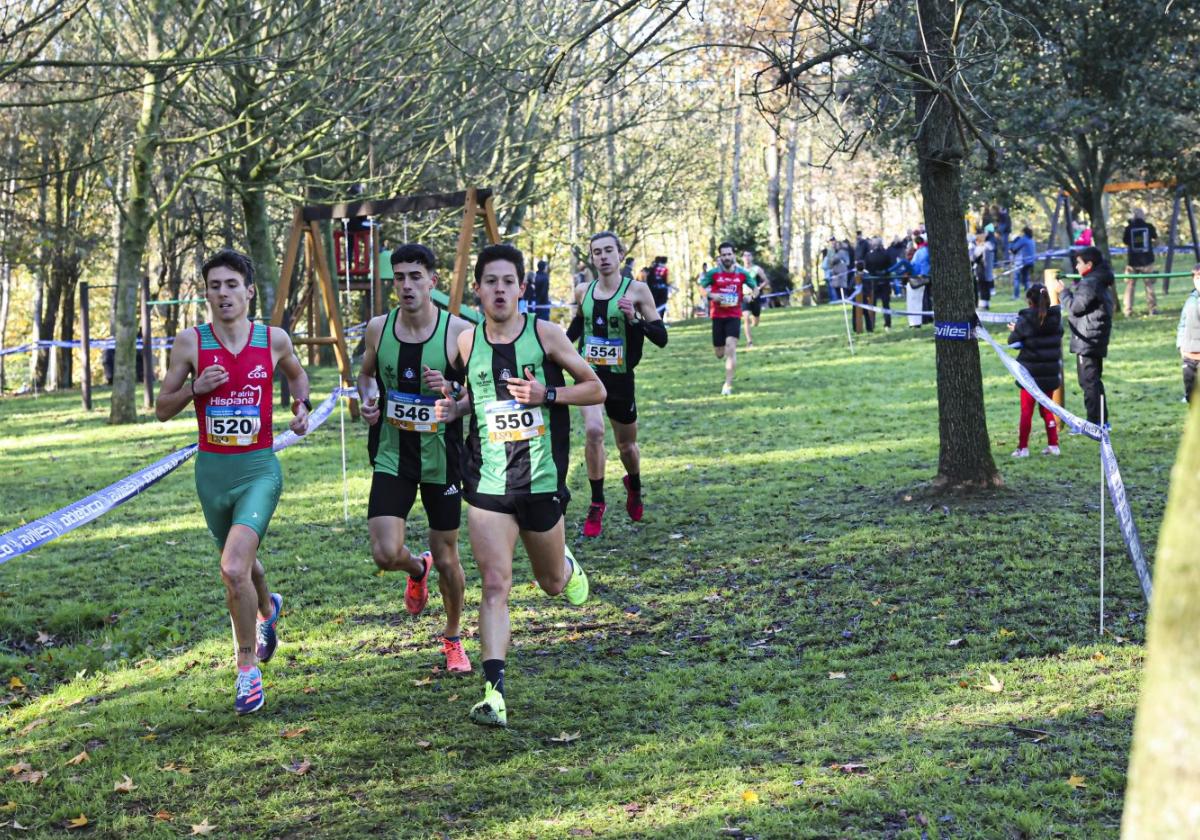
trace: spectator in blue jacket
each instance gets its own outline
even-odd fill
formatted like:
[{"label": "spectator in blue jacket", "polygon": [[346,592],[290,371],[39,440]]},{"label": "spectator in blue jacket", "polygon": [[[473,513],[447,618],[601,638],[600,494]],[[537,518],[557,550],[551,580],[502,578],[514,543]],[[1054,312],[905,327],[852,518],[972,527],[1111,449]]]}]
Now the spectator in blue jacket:
[{"label": "spectator in blue jacket", "polygon": [[1008,250],[1014,255],[1013,290],[1013,300],[1019,299],[1022,291],[1029,289],[1032,269],[1036,259],[1036,248],[1031,227],[1027,226],[1022,229],[1022,235],[1013,240]]}]

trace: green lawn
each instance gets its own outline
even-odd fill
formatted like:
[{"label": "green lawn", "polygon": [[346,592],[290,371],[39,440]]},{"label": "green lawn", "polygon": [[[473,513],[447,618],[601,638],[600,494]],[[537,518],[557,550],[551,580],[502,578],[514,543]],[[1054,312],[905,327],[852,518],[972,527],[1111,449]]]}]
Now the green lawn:
[{"label": "green lawn", "polygon": [[[513,599],[514,649],[508,667],[509,730],[479,730],[465,716],[481,692],[475,625],[479,580],[463,533],[468,636],[477,674],[461,679],[439,672],[439,598],[415,621],[402,609],[403,577],[376,574],[366,539],[367,468],[364,427],[348,423],[350,522],[344,522],[338,417],[282,457],[286,489],[262,556],[272,587],[286,596],[280,651],[266,670],[267,708],[243,720],[233,716],[230,630],[214,551],[195,500],[190,463],[115,513],[0,568],[0,819],[15,836],[183,837],[206,820],[214,836],[536,838],[607,837],[1116,837],[1141,663],[1145,604],[1109,514],[1108,637],[1097,637],[1099,458],[1094,441],[1066,436],[1061,459],[1014,460],[1018,395],[990,348],[982,347],[993,448],[1007,488],[987,497],[931,500],[922,489],[936,470],[937,440],[931,327],[861,337],[851,357],[838,310],[770,310],[740,362],[735,396],[724,399],[705,321],[675,326],[665,352],[649,346],[638,380],[647,519],[636,526],[624,517],[618,460],[610,444],[609,513],[603,538],[574,546],[592,581],[592,598],[582,609],[540,596],[519,553]],[[89,416],[74,394],[0,400],[0,532],[47,513],[195,439],[194,419],[109,429],[105,393]],[[1184,411],[1173,338],[1179,293],[1159,319],[1118,320],[1106,372],[1118,456],[1148,555],[1152,557]],[[576,424],[569,531],[576,533],[587,504],[581,424]],[[426,527],[418,505],[409,543],[417,547]],[[327,394],[335,377],[322,370],[313,393]],[[1030,449],[1045,444],[1037,421]],[[1072,380],[1067,405],[1082,403]],[[88,826],[64,828],[82,813]],[[135,789],[113,789],[127,775]]]}]

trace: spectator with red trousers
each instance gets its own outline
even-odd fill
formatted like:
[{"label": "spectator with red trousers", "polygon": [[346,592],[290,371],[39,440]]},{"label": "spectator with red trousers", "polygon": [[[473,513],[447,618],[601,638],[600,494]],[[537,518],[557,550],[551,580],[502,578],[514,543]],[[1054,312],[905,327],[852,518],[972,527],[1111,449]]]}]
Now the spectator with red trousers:
[{"label": "spectator with red trousers", "polygon": [[[1009,324],[1010,332],[1007,344],[1021,348],[1016,361],[1033,377],[1039,389],[1049,395],[1062,385],[1062,344],[1063,330],[1060,307],[1051,305],[1047,288],[1040,284],[1033,284],[1025,296],[1030,305],[1018,314],[1016,322]],[[1039,408],[1046,430],[1048,444],[1042,455],[1060,455],[1056,417],[1050,410],[1038,404],[1030,393],[1018,384],[1020,391],[1019,447],[1012,453],[1013,457],[1029,457],[1028,446],[1035,404]]]}]

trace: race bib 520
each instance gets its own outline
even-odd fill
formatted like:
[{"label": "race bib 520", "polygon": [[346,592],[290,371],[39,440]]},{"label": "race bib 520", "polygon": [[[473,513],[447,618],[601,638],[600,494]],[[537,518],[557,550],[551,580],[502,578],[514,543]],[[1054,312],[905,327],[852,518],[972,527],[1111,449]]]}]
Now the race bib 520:
[{"label": "race bib 520", "polygon": [[493,401],[485,404],[485,418],[488,431],[489,442],[494,443],[529,440],[546,434],[546,427],[540,406],[527,406],[514,401]]},{"label": "race bib 520", "polygon": [[586,339],[585,348],[585,359],[591,366],[618,366],[624,363],[624,345],[621,339],[609,339],[591,336]]},{"label": "race bib 520", "polygon": [[205,410],[206,432],[206,441],[210,444],[220,446],[248,446],[256,444],[261,427],[261,420],[258,406],[210,406]]},{"label": "race bib 520", "polygon": [[438,429],[434,409],[437,397],[388,390],[385,408],[385,418],[389,424],[403,431],[426,433],[436,433]]}]

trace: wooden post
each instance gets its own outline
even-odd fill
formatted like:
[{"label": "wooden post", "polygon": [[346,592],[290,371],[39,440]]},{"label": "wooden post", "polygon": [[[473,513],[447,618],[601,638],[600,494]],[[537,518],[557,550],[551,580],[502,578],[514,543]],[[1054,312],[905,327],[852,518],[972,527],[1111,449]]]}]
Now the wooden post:
[{"label": "wooden post", "polygon": [[294,209],[292,224],[285,249],[279,284],[277,288],[275,303],[270,318],[270,323],[288,329],[290,325],[284,323],[284,315],[297,262],[302,235],[305,227],[301,210],[297,205]]},{"label": "wooden post", "polygon": [[[1050,281],[1057,280],[1059,273],[1059,269],[1045,268],[1043,274],[1043,284],[1046,288],[1051,305],[1056,306],[1060,305],[1059,295],[1057,289],[1057,284]],[[1065,407],[1065,369],[1062,373],[1062,380],[1059,386],[1050,396],[1057,405]]]},{"label": "wooden post", "polygon": [[[332,343],[338,367],[344,384],[348,387],[353,387],[353,377],[351,364],[346,344],[340,310],[337,301],[318,222],[312,221],[309,227],[314,246],[316,271],[318,275],[323,302],[328,316],[333,339]],[[357,398],[351,396],[350,403],[351,418],[357,419],[359,411]],[[315,341],[317,337],[310,337],[307,341]]]},{"label": "wooden post", "polygon": [[484,216],[484,225],[486,234],[491,244],[497,244],[501,242],[497,218],[494,207],[494,195],[489,195],[483,204]]},{"label": "wooden post", "polygon": [[149,276],[144,274],[142,278],[141,313],[143,344],[142,352],[144,387],[144,408],[154,408],[154,391],[153,378],[154,360],[153,356],[149,298]]},{"label": "wooden post", "polygon": [[[449,297],[449,309],[452,314],[459,315],[464,291],[478,205],[476,188],[470,187],[466,192],[464,211],[457,244],[452,282]],[[496,233],[498,240],[498,229]]]},{"label": "wooden post", "polygon": [[[316,335],[316,308],[317,304],[313,286],[315,281],[314,252],[311,236],[306,236],[304,240],[305,244],[306,262],[305,266],[306,282],[305,298],[307,302],[306,310],[307,314],[307,334],[310,338]],[[317,344],[308,344],[309,366],[316,366],[318,362],[317,357]]]},{"label": "wooden post", "polygon": [[90,354],[89,290],[89,284],[86,280],[79,284],[81,324],[82,400],[84,410],[89,412],[92,408]]}]

